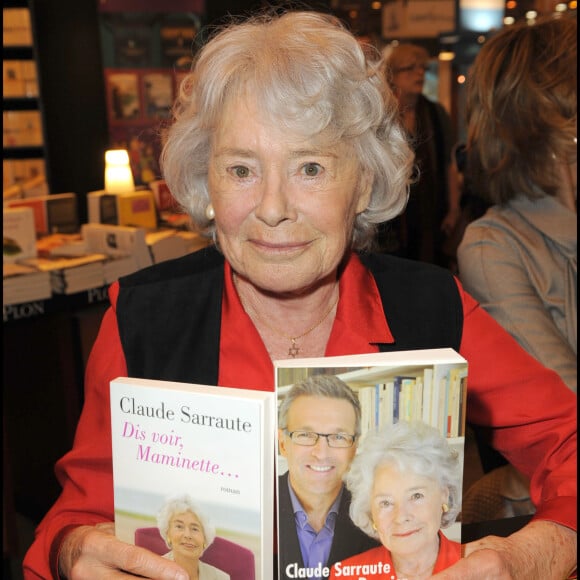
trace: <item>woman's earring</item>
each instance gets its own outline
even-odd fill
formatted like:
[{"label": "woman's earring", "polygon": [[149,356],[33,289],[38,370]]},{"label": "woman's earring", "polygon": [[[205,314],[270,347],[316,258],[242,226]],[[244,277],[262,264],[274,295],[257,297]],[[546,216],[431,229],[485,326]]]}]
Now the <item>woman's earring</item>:
[{"label": "woman's earring", "polygon": [[210,202],[206,207],[205,211],[205,215],[208,220],[211,221],[215,219],[215,211],[212,204]]},{"label": "woman's earring", "polygon": [[447,513],[449,511],[449,507],[448,504],[444,503],[442,505],[442,511],[443,513]]},{"label": "woman's earring", "polygon": [[373,521],[372,526],[372,528],[376,533],[377,529],[376,525]]}]

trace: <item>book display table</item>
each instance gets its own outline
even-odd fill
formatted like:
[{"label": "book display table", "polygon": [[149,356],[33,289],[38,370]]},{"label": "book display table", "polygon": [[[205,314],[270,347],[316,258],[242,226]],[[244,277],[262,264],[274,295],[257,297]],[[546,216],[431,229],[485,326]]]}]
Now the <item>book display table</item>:
[{"label": "book display table", "polygon": [[102,316],[108,304],[106,286],[70,295],[53,295],[50,299],[3,306],[4,334],[4,384],[3,409],[5,453],[4,458],[5,478],[10,475],[9,489],[13,490],[5,500],[13,509],[37,523],[59,495],[60,489],[54,473],[54,463],[71,448],[83,398],[84,366],[98,330]]}]

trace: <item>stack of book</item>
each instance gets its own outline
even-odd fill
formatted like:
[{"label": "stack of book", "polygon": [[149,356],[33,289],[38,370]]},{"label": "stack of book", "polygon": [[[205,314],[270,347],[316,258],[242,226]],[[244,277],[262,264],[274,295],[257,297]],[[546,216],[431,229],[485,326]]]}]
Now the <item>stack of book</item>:
[{"label": "stack of book", "polygon": [[49,272],[40,271],[33,267],[14,263],[3,263],[3,306],[48,299],[52,294],[51,281]]},{"label": "stack of book", "polygon": [[40,271],[49,273],[52,291],[56,294],[71,294],[99,287],[105,285],[104,272],[104,263],[107,258],[104,254],[93,253],[79,256],[52,255],[24,260],[21,263],[35,268]]},{"label": "stack of book", "polygon": [[139,269],[136,259],[134,255],[128,255],[126,256],[108,256],[106,261],[104,263],[104,279],[106,284],[110,284],[116,281],[121,277],[131,274]]},{"label": "stack of book", "polygon": [[19,207],[15,208],[3,207],[3,263],[16,262],[21,259],[35,257],[37,254],[34,210],[29,207]]},{"label": "stack of book", "polygon": [[147,244],[145,229],[137,227],[89,223],[82,226],[81,231],[86,251],[104,253],[107,257],[104,267],[105,282],[109,284],[117,280],[121,277],[132,273],[153,263]]},{"label": "stack of book", "polygon": [[33,258],[37,257],[36,238],[33,208],[27,207],[9,208],[4,206],[3,211],[3,306],[45,299],[51,296],[50,277],[48,273],[39,272],[36,268],[19,264],[20,260]]},{"label": "stack of book", "polygon": [[177,230],[168,229],[165,229],[146,233],[146,242],[153,262],[156,263],[183,256],[188,253],[187,242],[185,238],[178,234]]}]

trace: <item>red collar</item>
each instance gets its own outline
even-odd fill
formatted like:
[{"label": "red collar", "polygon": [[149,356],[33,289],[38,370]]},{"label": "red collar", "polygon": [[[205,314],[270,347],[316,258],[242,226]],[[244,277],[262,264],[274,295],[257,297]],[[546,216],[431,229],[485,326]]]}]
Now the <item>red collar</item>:
[{"label": "red collar", "polygon": [[[340,298],[334,323],[326,350],[326,356],[378,352],[377,343],[390,343],[394,341],[385,317],[379,293],[372,275],[361,263],[356,254],[352,253],[341,275],[339,283]],[[248,315],[244,311],[233,283],[231,266],[225,261],[225,277],[220,340],[220,352],[219,385],[240,387],[261,390],[272,390],[274,379],[273,366],[262,340]]]}]

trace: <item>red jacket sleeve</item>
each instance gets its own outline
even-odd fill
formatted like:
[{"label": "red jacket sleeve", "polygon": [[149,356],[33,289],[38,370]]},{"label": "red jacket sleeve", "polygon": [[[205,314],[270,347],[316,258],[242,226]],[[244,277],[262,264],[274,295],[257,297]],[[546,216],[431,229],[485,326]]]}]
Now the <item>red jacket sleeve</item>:
[{"label": "red jacket sleeve", "polygon": [[460,352],[468,362],[468,386],[467,417],[468,421],[485,429],[491,446],[503,454],[508,461],[531,478],[531,498],[536,507],[535,519],[551,520],[573,529],[577,527],[577,438],[576,407],[577,397],[565,384],[556,373],[544,367],[530,355],[488,314],[476,302],[458,283],[464,306],[464,328]]},{"label": "red jacket sleeve", "polygon": [[99,332],[88,361],[85,376],[85,404],[78,424],[73,447],[56,465],[55,471],[62,488],[61,495],[37,528],[35,540],[26,554],[23,565],[25,578],[58,578],[56,570],[58,550],[66,531],[72,526],[87,525],[113,521],[113,497],[109,392],[109,381],[120,376],[127,376],[126,364],[120,341],[114,307],[118,293],[118,286],[114,283],[109,292],[113,306],[106,311]]}]

